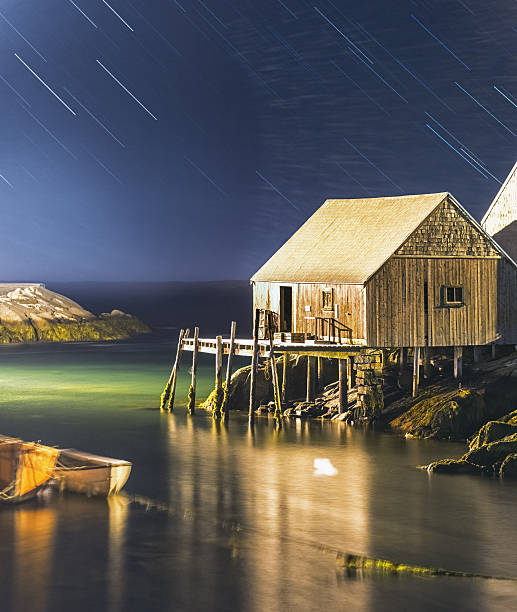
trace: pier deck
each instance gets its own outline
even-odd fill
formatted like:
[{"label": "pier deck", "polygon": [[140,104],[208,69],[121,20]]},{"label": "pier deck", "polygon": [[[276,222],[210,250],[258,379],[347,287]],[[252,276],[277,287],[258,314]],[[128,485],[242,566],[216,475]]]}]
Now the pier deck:
[{"label": "pier deck", "polygon": [[[286,353],[326,357],[345,358],[349,355],[357,354],[360,350],[366,348],[364,341],[358,340],[353,340],[352,343],[326,343],[323,341],[306,340],[305,342],[296,343],[274,342],[274,353]],[[253,339],[236,339],[234,341],[234,355],[253,357]],[[198,338],[198,351],[203,353],[217,354],[217,338]],[[258,340],[258,355],[265,358],[269,356],[270,351],[269,344],[269,340]],[[188,351],[194,351],[194,338],[187,337],[182,340],[183,350]],[[222,350],[223,354],[230,354],[231,339],[222,339]]]}]

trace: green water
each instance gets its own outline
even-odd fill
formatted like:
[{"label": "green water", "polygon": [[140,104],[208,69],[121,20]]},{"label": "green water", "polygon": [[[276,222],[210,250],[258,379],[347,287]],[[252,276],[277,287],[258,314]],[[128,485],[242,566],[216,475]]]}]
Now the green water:
[{"label": "green water", "polygon": [[[150,499],[149,505],[132,503],[124,496],[109,501],[76,496],[50,495],[28,505],[0,510],[0,562],[5,577],[0,583],[1,610],[41,612],[72,609],[116,612],[158,610],[506,610],[517,609],[517,582],[497,580],[345,575],[335,564],[335,549],[408,563],[499,576],[517,576],[517,488],[514,483],[469,477],[430,476],[414,467],[441,457],[462,454],[463,445],[417,440],[349,428],[343,424],[291,421],[279,432],[268,418],[258,418],[254,432],[249,431],[246,416],[233,413],[227,428],[200,410],[193,419],[184,414],[189,380],[186,356],[178,384],[175,414],[160,413],[157,404],[173,358],[173,344],[157,337],[117,344],[16,347],[0,347],[0,433],[132,460],[134,466],[125,491]],[[198,399],[207,395],[213,382],[213,356],[201,356]],[[317,475],[314,459],[326,459],[335,468],[332,476]]]}]

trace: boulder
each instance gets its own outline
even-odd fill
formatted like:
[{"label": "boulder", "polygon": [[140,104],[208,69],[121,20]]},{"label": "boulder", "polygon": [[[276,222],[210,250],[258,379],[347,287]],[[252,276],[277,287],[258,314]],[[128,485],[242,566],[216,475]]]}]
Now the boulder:
[{"label": "boulder", "polygon": [[517,453],[512,453],[507,456],[502,463],[500,468],[499,475],[502,477],[517,477]]},{"label": "boulder", "polygon": [[514,425],[500,421],[488,421],[478,432],[471,441],[469,445],[469,450],[473,450],[482,447],[482,446],[501,439],[509,435],[517,433],[517,424]]},{"label": "boulder", "polygon": [[486,470],[484,467],[463,459],[458,460],[448,459],[432,462],[427,466],[422,466],[429,472],[447,474],[481,474]]},{"label": "boulder", "polygon": [[504,461],[509,454],[517,453],[517,433],[514,433],[499,440],[468,451],[462,458],[462,459],[478,465],[486,466],[490,466],[498,463]]}]

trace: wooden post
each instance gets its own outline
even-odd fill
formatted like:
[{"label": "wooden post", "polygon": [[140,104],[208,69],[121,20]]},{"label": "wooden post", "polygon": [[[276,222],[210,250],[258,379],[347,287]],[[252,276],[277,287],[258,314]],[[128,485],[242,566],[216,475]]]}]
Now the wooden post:
[{"label": "wooden post", "polygon": [[463,349],[462,347],[458,347],[454,346],[454,378],[462,378],[462,366],[463,358],[462,360]]},{"label": "wooden post", "polygon": [[229,415],[229,411],[227,406],[228,402],[228,398],[230,390],[230,384],[232,372],[232,366],[235,349],[236,321],[232,321],[231,324],[230,338],[230,342],[227,365],[223,401],[223,414],[225,419],[227,419]]},{"label": "wooden post", "polygon": [[275,406],[275,411],[274,416],[278,423],[279,423],[282,417],[282,408],[277,368],[276,367],[276,360],[274,352],[272,318],[271,313],[268,313],[269,345],[269,356],[271,369]]},{"label": "wooden post", "polygon": [[253,348],[251,369],[250,378],[250,390],[249,413],[249,424],[253,426],[254,420],[254,414],[256,398],[256,380],[257,376],[258,354],[259,342],[258,344],[259,316],[260,316],[259,309],[255,310],[253,333]]},{"label": "wooden post", "polygon": [[356,386],[356,370],[354,367],[354,357],[348,357],[348,358],[350,374],[349,383],[349,385],[351,388]]},{"label": "wooden post", "polygon": [[310,402],[314,400],[315,392],[314,393],[315,382],[314,377],[315,379],[315,358],[311,356],[307,356],[307,378],[306,397],[306,401]]},{"label": "wooden post", "polygon": [[491,348],[491,355],[492,359],[496,359],[497,353],[497,345],[494,343],[492,343]]},{"label": "wooden post", "polygon": [[213,416],[216,420],[221,417],[221,408],[223,396],[222,383],[222,336],[218,335],[216,338],[215,370],[215,406]]},{"label": "wooden post", "polygon": [[399,347],[399,370],[403,369],[406,363],[407,359],[407,348],[403,347]]},{"label": "wooden post", "polygon": [[318,393],[322,391],[324,386],[323,383],[323,358],[318,356],[317,359],[317,364],[316,385],[316,390]]},{"label": "wooden post", "polygon": [[419,371],[420,365],[419,367],[420,357],[420,347],[413,347],[413,383],[412,394],[414,398],[418,395],[419,385]]},{"label": "wooden post", "polygon": [[432,373],[431,372],[430,353],[430,349],[427,345],[423,350],[423,366],[424,376],[428,381]]},{"label": "wooden post", "polygon": [[474,346],[473,349],[473,360],[475,363],[479,363],[481,360],[481,347],[479,346]]},{"label": "wooden post", "polygon": [[349,376],[348,372],[350,359],[338,359],[339,377],[339,407],[338,409],[340,414],[346,411],[348,407],[348,392]]},{"label": "wooden post", "polygon": [[194,335],[194,339],[192,361],[191,379],[191,383],[188,396],[188,411],[190,415],[194,415],[195,411],[196,387],[197,370],[198,348],[199,344],[198,340],[199,336],[199,328],[195,326]]},{"label": "wooden post", "polygon": [[161,401],[160,408],[165,409],[166,408],[170,410],[169,406],[171,405],[171,394],[172,396],[172,407],[174,402],[173,393],[174,395],[175,385],[176,373],[182,348],[182,344],[185,332],[182,328],[179,333],[177,349],[175,359],[171,372],[169,379],[163,392],[161,397]]},{"label": "wooden post", "polygon": [[287,399],[288,392],[287,390],[288,378],[288,371],[289,353],[283,353],[283,363],[282,380],[281,401],[284,406]]}]

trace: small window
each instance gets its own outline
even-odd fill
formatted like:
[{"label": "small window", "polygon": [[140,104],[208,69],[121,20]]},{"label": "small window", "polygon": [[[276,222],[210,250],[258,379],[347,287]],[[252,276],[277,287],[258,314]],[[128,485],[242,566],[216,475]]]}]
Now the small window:
[{"label": "small window", "polygon": [[447,286],[443,288],[443,305],[456,305],[463,304],[463,287],[451,287]]},{"label": "small window", "polygon": [[333,290],[331,289],[326,289],[322,291],[322,308],[326,310],[332,310],[334,306],[333,299]]}]

